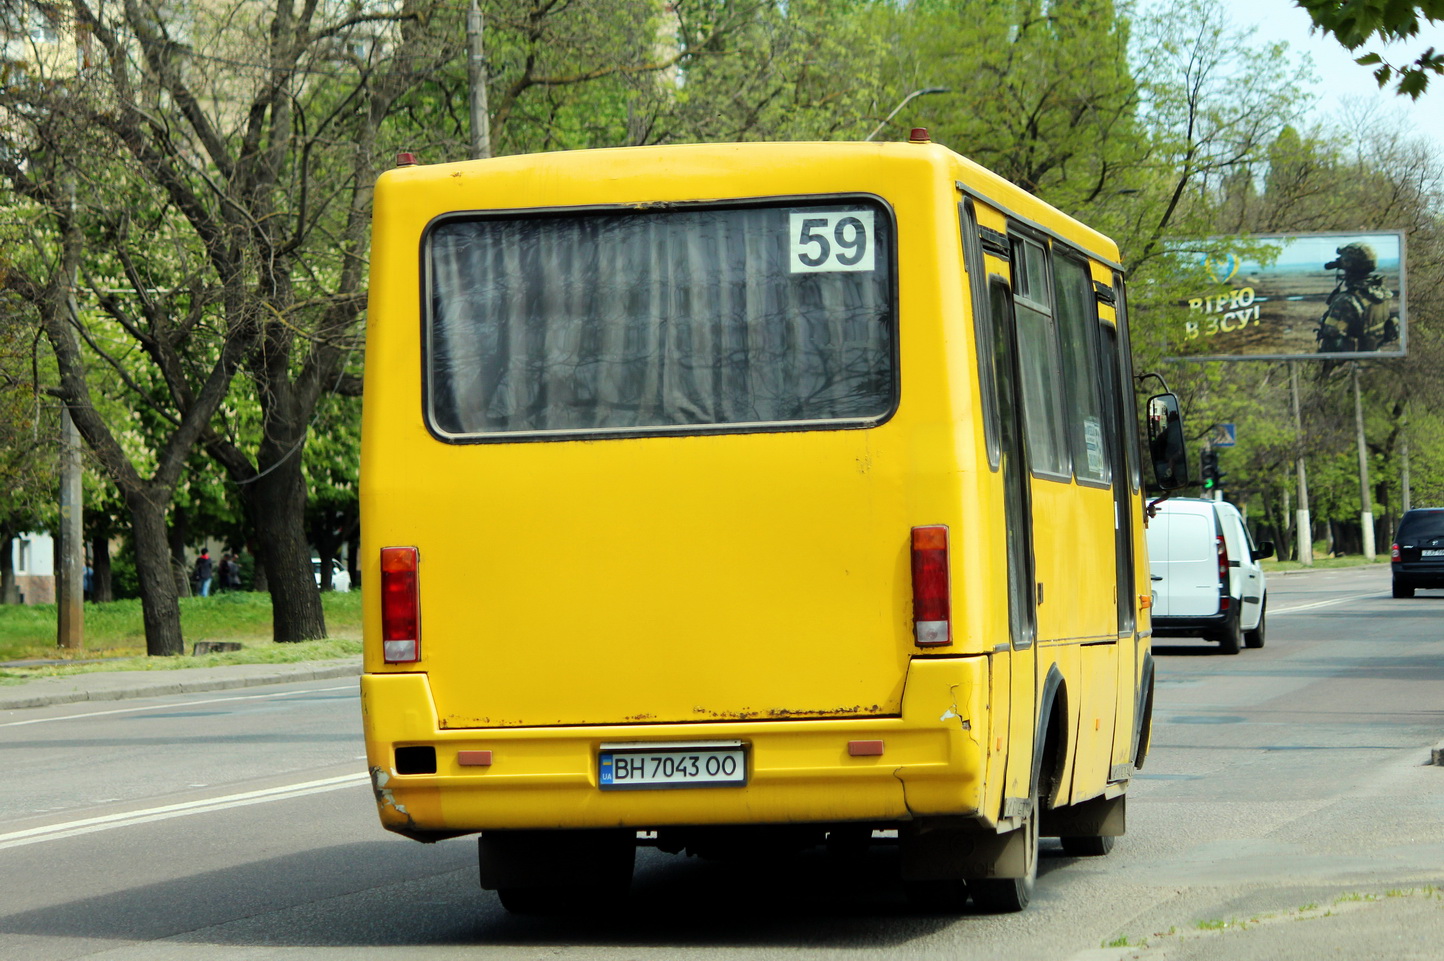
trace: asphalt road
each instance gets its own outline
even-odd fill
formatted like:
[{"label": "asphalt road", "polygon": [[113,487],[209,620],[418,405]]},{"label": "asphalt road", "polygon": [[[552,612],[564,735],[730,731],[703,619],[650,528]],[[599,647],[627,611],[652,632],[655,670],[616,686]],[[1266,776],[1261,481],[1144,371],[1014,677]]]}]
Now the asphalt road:
[{"label": "asphalt road", "polygon": [[8,961],[310,958],[473,959],[874,958],[1007,958],[1082,961],[1349,957],[1377,959],[1444,958],[1444,767],[1426,766],[1432,746],[1444,738],[1444,591],[1392,600],[1385,570],[1320,572],[1272,580],[1267,647],[1228,658],[1203,641],[1162,642],[1153,751],[1129,794],[1129,833],[1105,859],[1074,859],[1046,840],[1036,901],[1022,915],[941,917],[920,913],[907,902],[896,879],[895,851],[877,846],[860,860],[836,861],[821,853],[741,868],[644,851],[628,905],[613,918],[568,921],[511,918],[476,884],[473,839],[422,846],[382,832],[364,776],[355,682],[329,680],[245,690],[37,708],[0,713],[0,957]]}]

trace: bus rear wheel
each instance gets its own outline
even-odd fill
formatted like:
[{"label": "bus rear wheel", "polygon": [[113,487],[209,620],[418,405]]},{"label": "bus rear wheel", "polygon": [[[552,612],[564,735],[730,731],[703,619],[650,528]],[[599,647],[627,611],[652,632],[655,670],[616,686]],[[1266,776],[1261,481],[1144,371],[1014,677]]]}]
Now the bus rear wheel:
[{"label": "bus rear wheel", "polygon": [[635,832],[622,830],[578,830],[570,831],[516,831],[483,833],[478,848],[481,887],[496,890],[503,907],[511,913],[532,915],[593,914],[616,908],[623,902],[630,885],[635,855]]},{"label": "bus rear wheel", "polygon": [[975,905],[981,911],[987,913],[1012,913],[1022,911],[1030,902],[1036,884],[1039,846],[1040,794],[1035,788],[1030,813],[1017,831],[1022,833],[1021,841],[1024,846],[1025,869],[1023,876],[1011,878],[985,878],[968,881],[968,887]]},{"label": "bus rear wheel", "polygon": [[1065,854],[1075,857],[1094,857],[1107,855],[1113,848],[1117,838],[1113,836],[1067,836],[1059,838]]}]

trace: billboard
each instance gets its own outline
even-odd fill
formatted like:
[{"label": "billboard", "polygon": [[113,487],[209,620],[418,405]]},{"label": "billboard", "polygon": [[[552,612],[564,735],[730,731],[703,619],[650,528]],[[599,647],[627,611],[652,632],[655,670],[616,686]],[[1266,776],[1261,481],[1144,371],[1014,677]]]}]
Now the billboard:
[{"label": "billboard", "polygon": [[1261,359],[1402,357],[1406,345],[1404,235],[1398,231],[1258,236],[1242,239],[1214,238],[1200,245],[1210,252],[1197,258],[1199,270],[1185,297],[1175,301],[1166,328],[1166,354],[1173,359]]}]

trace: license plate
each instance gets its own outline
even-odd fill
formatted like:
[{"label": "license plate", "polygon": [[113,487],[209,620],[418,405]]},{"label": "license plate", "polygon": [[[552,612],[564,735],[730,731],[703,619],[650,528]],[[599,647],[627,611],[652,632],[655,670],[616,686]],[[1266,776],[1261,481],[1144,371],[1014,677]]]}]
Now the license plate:
[{"label": "license plate", "polygon": [[602,744],[599,753],[599,785],[603,790],[626,789],[741,786],[746,784],[746,751],[741,741],[709,741],[704,742],[629,743]]},{"label": "license plate", "polygon": [[1444,549],[1428,549],[1420,551],[1420,557],[1444,557]]}]

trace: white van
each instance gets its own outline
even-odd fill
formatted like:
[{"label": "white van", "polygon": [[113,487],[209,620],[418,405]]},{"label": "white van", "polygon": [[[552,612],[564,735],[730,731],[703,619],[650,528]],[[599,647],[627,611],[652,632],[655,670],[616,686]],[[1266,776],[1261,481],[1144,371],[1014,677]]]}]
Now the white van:
[{"label": "white van", "polygon": [[1252,649],[1265,646],[1266,579],[1258,560],[1273,555],[1273,543],[1263,542],[1255,548],[1238,509],[1226,502],[1193,498],[1171,498],[1158,503],[1147,525],[1147,541],[1154,592],[1153,623],[1154,637],[1195,636],[1219,642],[1222,654],[1238,654],[1242,643]]}]

